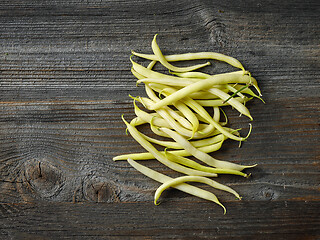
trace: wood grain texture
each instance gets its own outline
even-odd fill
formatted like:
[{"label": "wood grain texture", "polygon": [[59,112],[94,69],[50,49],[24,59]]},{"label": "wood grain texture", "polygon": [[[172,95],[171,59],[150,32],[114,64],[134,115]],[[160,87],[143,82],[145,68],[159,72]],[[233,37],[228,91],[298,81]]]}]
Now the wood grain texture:
[{"label": "wood grain texture", "polygon": [[[319,14],[320,4],[316,1],[214,1],[210,0],[138,1],[102,1],[98,0],[80,1],[36,1],[0,0],[0,212],[0,239],[60,239],[64,238],[85,239],[170,239],[316,239],[320,238],[320,138],[320,83]],[[165,192],[160,206],[153,206],[153,194],[159,184],[138,173],[125,162],[113,162],[111,158],[119,154],[142,151],[141,147],[129,136],[125,135],[125,127],[121,120],[121,113],[128,119],[135,117],[129,95],[144,95],[143,86],[136,87],[134,78],[131,74],[129,57],[132,50],[150,53],[152,36],[159,33],[158,43],[165,54],[204,51],[216,51],[233,56],[240,60],[258,81],[266,104],[255,100],[247,104],[253,117],[253,132],[248,140],[239,149],[236,142],[227,141],[214,157],[244,164],[259,164],[251,171],[252,177],[248,179],[232,176],[220,176],[219,181],[233,187],[243,196],[243,201],[237,201],[227,193],[216,192],[229,211],[226,216],[218,206],[174,190]],[[230,127],[243,127],[244,134],[248,129],[248,120],[229,108]],[[204,69],[208,73],[222,72],[233,68],[211,60],[212,65]],[[155,161],[145,161],[145,165],[171,176],[178,175]],[[137,59],[142,65],[148,62]]]}]

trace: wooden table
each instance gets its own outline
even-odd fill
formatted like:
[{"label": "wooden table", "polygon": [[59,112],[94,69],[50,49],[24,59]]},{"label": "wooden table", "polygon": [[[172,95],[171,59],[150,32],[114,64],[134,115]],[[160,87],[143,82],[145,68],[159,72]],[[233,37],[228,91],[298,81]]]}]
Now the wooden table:
[{"label": "wooden table", "polygon": [[[319,86],[320,52],[319,47],[320,1],[213,1],[209,0],[145,1],[55,0],[5,1],[0,2],[0,102],[0,239],[154,239],[320,239],[320,233],[320,159],[319,128],[320,103]],[[155,33],[159,33],[158,42],[165,54],[205,51],[215,51],[238,58],[258,81],[266,104],[256,99],[247,104],[253,117],[253,133],[240,149],[235,141],[226,141],[221,150],[212,155],[218,158],[244,164],[259,164],[249,171],[253,175],[248,179],[235,176],[220,176],[219,181],[237,190],[244,197],[241,202],[229,194],[217,191],[218,198],[228,208],[225,216],[219,206],[175,190],[169,190],[164,193],[159,206],[153,205],[153,194],[159,184],[137,172],[125,162],[113,162],[112,158],[119,154],[142,151],[141,147],[126,133],[121,117],[123,113],[128,120],[134,117],[132,102],[128,95],[145,95],[143,86],[136,87],[135,79],[130,72],[131,65],[129,59],[131,49],[151,54],[151,40]],[[243,135],[248,129],[248,119],[239,115],[235,110],[227,109],[231,127],[243,127]],[[146,166],[171,176],[178,175],[156,161],[144,161]],[[211,61],[212,65],[205,68],[205,72],[214,73],[232,69],[219,62]],[[141,65],[148,62],[135,58]]]}]

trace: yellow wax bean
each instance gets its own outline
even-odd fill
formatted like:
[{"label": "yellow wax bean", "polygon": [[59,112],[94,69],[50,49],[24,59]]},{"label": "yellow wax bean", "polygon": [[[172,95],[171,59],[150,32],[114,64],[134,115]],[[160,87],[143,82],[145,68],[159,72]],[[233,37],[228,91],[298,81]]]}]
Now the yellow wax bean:
[{"label": "yellow wax bean", "polygon": [[[218,122],[214,121],[205,109],[199,104],[194,100],[189,97],[184,97],[183,100],[184,103],[191,108],[202,117],[211,125],[213,126],[223,134],[229,138],[235,140],[240,141],[244,141],[246,138],[239,137],[225,130]],[[168,87],[166,91],[167,95],[166,99],[176,93],[174,90]]]},{"label": "yellow wax bean", "polygon": [[135,127],[131,125],[122,117],[124,122],[126,125],[128,130],[133,138],[144,148],[149,152],[160,162],[170,168],[178,172],[180,172],[188,175],[207,176],[216,177],[217,175],[218,174],[210,173],[210,174],[196,170],[191,169],[172,162],[167,159],[164,154],[159,152],[153,145],[142,137],[140,133]]},{"label": "yellow wax bean", "polygon": [[230,95],[224,92],[219,89],[215,88],[211,88],[207,90],[209,91],[209,92],[216,95],[224,101],[228,100],[229,98],[228,103],[236,109],[242,114],[248,117],[252,120],[253,120],[252,116],[250,114],[249,110],[241,103],[234,98],[230,98]]},{"label": "yellow wax bean", "polygon": [[205,79],[209,77],[210,77],[210,75],[205,73],[199,72],[171,72],[170,70],[170,73],[180,77],[187,78],[196,78]]},{"label": "yellow wax bean", "polygon": [[[224,135],[220,134],[217,135],[209,138],[191,141],[190,142],[193,146],[198,148],[211,145],[219,142],[224,140],[225,139]],[[141,133],[141,134],[144,138],[150,142],[163,146],[167,148],[176,149],[183,149],[183,148],[179,143],[171,141],[166,141],[160,140],[153,138]]]},{"label": "yellow wax bean", "polygon": [[153,121],[153,124],[157,126],[165,126],[171,128],[171,125],[159,115],[160,117],[153,115],[142,110],[136,105],[135,100],[134,101],[134,109],[135,113],[139,118],[148,123],[151,123],[149,122]]},{"label": "yellow wax bean", "polygon": [[[226,209],[225,208],[219,201],[216,196],[212,193],[194,186],[184,183],[180,183],[182,184],[176,185],[173,187],[179,190],[190,194],[206,200],[212,201],[219,205],[223,208],[224,212],[224,214],[226,213]],[[157,172],[138,163],[131,159],[127,159],[128,163],[138,171],[150,178],[161,183],[164,183],[172,180],[172,178],[161,173]]]},{"label": "yellow wax bean", "polygon": [[198,149],[191,145],[189,141],[184,138],[179,134],[167,128],[160,128],[160,130],[164,132],[174,139],[177,142],[184,147],[185,150],[201,161],[202,161],[210,166],[215,166],[213,167],[228,169],[242,171],[243,169],[252,167],[254,166],[244,166],[237,164],[229,162],[219,160],[215,159],[206,153]]},{"label": "yellow wax bean", "polygon": [[[214,75],[214,77],[204,80],[192,83],[193,84],[188,84],[183,88],[179,90],[167,97],[163,99],[157,103],[153,105],[151,109],[154,110],[166,105],[168,105],[172,103],[185,97],[194,92],[205,90],[209,91],[210,88],[214,85],[226,84],[231,83],[248,83],[251,81],[249,76],[245,75],[235,74],[231,74],[225,73],[227,74]],[[154,79],[142,79],[137,81],[146,82],[153,82]]]},{"label": "yellow wax bean", "polygon": [[219,174],[230,174],[242,176],[244,177],[248,177],[248,175],[240,171],[227,169],[217,168],[210,167],[204,166],[194,161],[189,159],[182,156],[176,155],[169,152],[166,152],[166,157],[170,160],[185,166],[193,168],[197,170],[211,172]]},{"label": "yellow wax bean", "polygon": [[[130,158],[136,160],[146,160],[155,159],[156,157],[152,153],[148,152],[143,152],[145,153],[136,153],[119,155],[113,158],[114,161],[121,160],[125,160],[128,158]],[[221,148],[223,141],[224,140],[221,141],[207,146],[199,147],[198,150],[201,151],[202,151],[206,153],[210,153],[218,150]],[[192,156],[192,154],[188,151],[184,149],[182,150],[178,150],[166,151],[178,156],[182,156],[186,157],[188,156]],[[163,154],[166,152],[162,151],[159,153]]]},{"label": "yellow wax bean", "polygon": [[171,180],[165,182],[157,189],[155,193],[154,200],[155,205],[157,205],[157,201],[163,191],[171,187],[174,187],[178,185],[182,184],[186,182],[197,182],[206,184],[214,188],[228,192],[234,194],[238,199],[242,199],[241,198],[238,193],[229,187],[225,185],[219,183],[211,179],[205,177],[193,176],[181,176],[183,177],[178,177]]},{"label": "yellow wax bean", "polygon": [[[167,114],[169,114],[176,120],[184,127],[188,129],[191,129],[194,135],[194,132],[198,129],[193,129],[193,127],[190,122],[180,115],[178,113],[167,106],[163,107],[163,109],[169,113]],[[145,84],[145,89],[147,94],[149,98],[155,102],[161,101],[160,100],[155,94],[151,88],[148,84]]]},{"label": "yellow wax bean", "polygon": [[[165,57],[166,61],[170,62],[177,61],[193,60],[206,59],[211,59],[221,61],[223,61],[237,68],[241,68],[244,72],[245,70],[242,64],[236,59],[232,57],[222,54],[214,52],[200,52],[196,53],[186,53],[182,54],[166,55]],[[140,57],[151,60],[159,60],[157,56],[152,54],[145,54],[139,53],[132,51],[132,55],[133,54]]]},{"label": "yellow wax bean", "polygon": [[[176,121],[175,120],[168,112],[165,108],[160,108],[155,111],[171,126],[169,127],[174,129],[183,135],[190,138],[194,136],[194,131],[184,128],[181,124]],[[154,104],[155,104],[151,99],[145,98],[140,98],[143,104],[145,105],[147,109]]]},{"label": "yellow wax bean", "polygon": [[[221,99],[215,99],[211,100],[205,99],[207,100],[195,100],[197,103],[204,107],[215,107],[226,106],[230,105],[229,101],[224,103],[225,102]],[[244,97],[246,98],[236,97],[234,99],[241,103],[244,103],[252,99],[253,98]]]},{"label": "yellow wax bean", "polygon": [[210,65],[210,62],[208,62],[204,64],[199,64],[194,66],[186,67],[176,67],[169,63],[163,55],[156,41],[157,34],[156,34],[153,39],[152,44],[152,49],[158,61],[160,61],[161,64],[170,70],[178,72],[187,72],[195,70],[206,66]]},{"label": "yellow wax bean", "polygon": [[199,79],[195,78],[181,78],[173,76],[160,73],[147,68],[133,61],[131,57],[130,60],[132,64],[132,67],[135,71],[141,75],[147,77],[145,78],[162,79],[169,79],[175,81],[175,80],[180,81],[187,81],[191,83],[197,81],[199,81]]}]

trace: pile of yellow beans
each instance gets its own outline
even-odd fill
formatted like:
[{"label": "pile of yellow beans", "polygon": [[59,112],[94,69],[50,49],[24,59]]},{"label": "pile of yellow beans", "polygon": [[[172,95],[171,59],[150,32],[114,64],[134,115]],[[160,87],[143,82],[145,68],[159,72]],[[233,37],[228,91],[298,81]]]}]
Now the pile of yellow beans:
[{"label": "pile of yellow beans", "polygon": [[[226,127],[228,121],[222,107],[230,106],[251,120],[253,119],[245,103],[256,97],[261,100],[261,93],[256,81],[237,59],[223,54],[212,52],[187,53],[164,56],[157,43],[155,34],[152,43],[153,54],[145,54],[134,52],[130,59],[132,66],[131,72],[138,79],[137,84],[143,83],[148,97],[132,97],[136,117],[129,122],[122,118],[131,136],[144,148],[147,152],[125,154],[114,157],[114,161],[125,160],[138,171],[163,184],[155,191],[154,203],[157,204],[162,192],[168,188],[172,187],[196,196],[216,203],[221,206],[226,214],[226,209],[213,193],[185,182],[198,182],[230,193],[241,199],[238,193],[229,187],[210,179],[221,174],[231,174],[246,177],[250,176],[242,171],[257,165],[246,166],[216,159],[209,154],[220,149],[226,138],[242,142],[248,138],[252,128],[251,123],[247,136],[243,137],[239,135],[239,130]],[[171,62],[196,60],[200,59],[211,59],[225,62],[241,70],[213,75],[197,71],[201,68],[210,65],[210,62],[184,67],[178,67],[171,64]],[[149,160],[154,158],[171,169],[184,175],[172,178],[149,168],[137,162],[139,160]],[[148,124],[154,135],[160,137],[148,136],[138,130],[138,125]],[[151,61],[147,67],[143,66],[132,60],[134,56],[146,59]],[[166,74],[153,70],[154,65],[158,62],[170,71]],[[208,108],[213,109],[213,117],[209,113]],[[224,114],[225,121],[221,122],[221,113]]]}]

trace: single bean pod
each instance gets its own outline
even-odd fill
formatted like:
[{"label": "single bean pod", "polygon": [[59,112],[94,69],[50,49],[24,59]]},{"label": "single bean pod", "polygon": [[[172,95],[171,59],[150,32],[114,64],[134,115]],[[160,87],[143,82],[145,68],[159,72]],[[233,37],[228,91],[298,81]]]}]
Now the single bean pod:
[{"label": "single bean pod", "polygon": [[163,55],[156,41],[157,34],[156,34],[153,39],[152,44],[152,49],[159,62],[165,67],[170,70],[178,72],[187,72],[195,70],[206,66],[210,65],[210,62],[208,62],[204,64],[199,64],[194,66],[186,67],[176,67],[169,63]]}]

